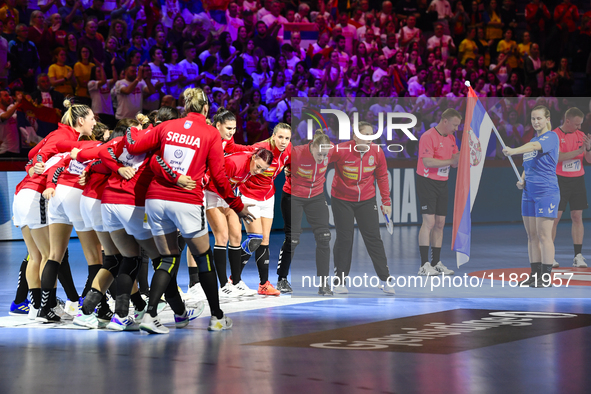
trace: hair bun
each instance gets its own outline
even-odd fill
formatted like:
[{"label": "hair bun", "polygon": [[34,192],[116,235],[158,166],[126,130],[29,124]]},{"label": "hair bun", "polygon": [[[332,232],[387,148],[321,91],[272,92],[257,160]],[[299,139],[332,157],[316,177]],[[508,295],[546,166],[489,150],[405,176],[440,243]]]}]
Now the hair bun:
[{"label": "hair bun", "polygon": [[320,129],[316,129],[314,134],[317,135],[323,135],[325,134],[324,130]]},{"label": "hair bun", "polygon": [[63,103],[63,106],[67,109],[71,108],[73,106],[72,99],[73,98],[66,98]]},{"label": "hair bun", "polygon": [[140,113],[139,112],[136,116],[137,121],[140,122],[141,125],[145,125],[145,124],[149,123],[150,120],[149,117],[144,115]]}]

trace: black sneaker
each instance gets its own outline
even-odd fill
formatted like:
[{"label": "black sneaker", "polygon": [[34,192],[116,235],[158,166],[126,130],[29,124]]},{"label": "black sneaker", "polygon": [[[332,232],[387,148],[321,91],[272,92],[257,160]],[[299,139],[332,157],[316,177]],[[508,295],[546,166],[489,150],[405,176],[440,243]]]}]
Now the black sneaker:
[{"label": "black sneaker", "polygon": [[325,285],[327,286],[320,286],[318,292],[319,295],[326,296],[333,296],[334,294],[330,287],[331,286]]},{"label": "black sneaker", "polygon": [[277,282],[277,286],[276,289],[280,291],[282,293],[292,293],[293,291],[290,284],[287,279],[282,279]]},{"label": "black sneaker", "polygon": [[54,312],[52,308],[46,307],[44,307],[39,309],[37,316],[35,320],[39,322],[48,323],[59,323],[62,319]]}]

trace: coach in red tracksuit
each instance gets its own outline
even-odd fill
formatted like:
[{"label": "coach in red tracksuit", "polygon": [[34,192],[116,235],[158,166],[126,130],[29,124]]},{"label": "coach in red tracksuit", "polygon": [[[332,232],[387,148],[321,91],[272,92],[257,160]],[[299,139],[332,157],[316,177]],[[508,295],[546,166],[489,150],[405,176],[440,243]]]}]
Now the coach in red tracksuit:
[{"label": "coach in red tracksuit", "polygon": [[[374,183],[377,180],[381,195],[383,212],[387,215],[391,215],[391,199],[390,199],[386,158],[381,147],[360,139],[354,135],[353,140],[339,144],[331,150],[333,154],[330,160],[336,164],[336,170],[332,186],[331,194],[332,198],[331,203],[336,229],[336,241],[333,249],[336,275],[341,279],[349,274],[351,265],[354,234],[354,220],[356,220],[360,231],[377,274],[381,281],[387,281],[389,273],[385,251],[380,235],[378,209],[376,199],[376,191]],[[374,134],[372,126],[366,122],[359,122],[359,130],[361,134],[368,135]],[[334,293],[348,293],[347,287],[342,285],[334,288]],[[383,290],[390,294],[394,293],[392,287],[382,286]]]}]

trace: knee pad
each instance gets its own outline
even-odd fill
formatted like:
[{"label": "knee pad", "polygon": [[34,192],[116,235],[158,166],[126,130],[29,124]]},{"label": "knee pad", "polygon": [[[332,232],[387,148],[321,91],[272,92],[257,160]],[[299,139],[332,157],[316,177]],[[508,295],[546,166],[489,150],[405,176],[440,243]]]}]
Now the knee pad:
[{"label": "knee pad", "polygon": [[261,234],[255,234],[249,233],[246,240],[241,244],[242,249],[248,254],[252,255],[261,244],[263,239],[263,235]]},{"label": "knee pad", "polygon": [[180,253],[182,253],[186,245],[186,241],[185,240],[182,236],[180,232],[178,232],[178,234],[177,239]]},{"label": "knee pad", "polygon": [[196,262],[199,273],[205,273],[213,271],[213,253],[210,248],[208,251],[198,256],[194,255],[193,256]]},{"label": "knee pad", "polygon": [[130,276],[134,281],[137,274],[140,266],[142,262],[142,258],[139,256],[135,256],[133,257],[123,257],[121,263],[119,270],[119,275],[124,274]]},{"label": "knee pad", "polygon": [[293,235],[288,235],[286,236],[286,240],[290,242],[292,248],[298,247],[296,246],[299,245],[300,241],[300,234],[291,234]]},{"label": "knee pad", "polygon": [[120,263],[120,258],[117,257],[119,256],[113,255],[106,255],[103,260],[103,264],[102,268],[105,269],[111,273],[111,274],[114,278],[118,275]]},{"label": "knee pad", "polygon": [[314,232],[315,239],[318,246],[321,247],[325,247],[325,248],[330,246],[331,234],[329,230],[330,229],[319,229]]},{"label": "knee pad", "polygon": [[171,274],[176,266],[178,266],[180,259],[180,255],[164,255],[160,257],[160,261],[156,268],[154,269],[159,270],[163,270]]}]

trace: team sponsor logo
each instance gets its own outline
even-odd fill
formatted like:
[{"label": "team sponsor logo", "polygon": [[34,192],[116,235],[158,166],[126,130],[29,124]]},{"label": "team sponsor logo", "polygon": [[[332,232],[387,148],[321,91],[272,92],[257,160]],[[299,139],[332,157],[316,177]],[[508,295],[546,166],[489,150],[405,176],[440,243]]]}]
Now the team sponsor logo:
[{"label": "team sponsor logo", "polygon": [[299,167],[296,173],[301,177],[308,179],[311,179],[313,175],[313,171],[311,170],[307,170],[300,167]]},{"label": "team sponsor logo", "polygon": [[179,149],[174,152],[174,154],[175,158],[180,159],[183,155],[183,151]]},{"label": "team sponsor logo", "polygon": [[538,156],[538,151],[532,151],[534,152],[529,152],[524,154],[523,156],[523,160],[526,161],[530,160]]},{"label": "team sponsor logo", "polygon": [[137,171],[144,161],[145,157],[145,154],[135,155],[130,154],[127,149],[127,148],[124,147],[122,152],[118,159],[124,166],[133,168]]},{"label": "team sponsor logo", "polygon": [[543,208],[539,208],[539,213],[542,214],[543,214]]},{"label": "team sponsor logo", "polygon": [[189,120],[185,121],[184,126],[185,129],[189,129],[192,126],[193,122],[191,121],[187,121]]},{"label": "team sponsor logo", "polygon": [[358,180],[359,178],[358,173],[354,173],[343,171],[343,174],[346,178],[354,180]]},{"label": "team sponsor logo", "polygon": [[274,175],[276,168],[277,167],[268,167],[262,174],[263,176],[272,177]]},{"label": "team sponsor logo", "polygon": [[346,171],[353,172],[357,172],[358,170],[358,168],[356,167],[347,166],[343,166],[343,170]]},{"label": "team sponsor logo", "polygon": [[373,172],[375,170],[376,166],[372,166],[370,167],[364,167],[363,170],[365,172]]},{"label": "team sponsor logo", "polygon": [[456,309],[353,326],[248,344],[256,346],[275,346],[338,350],[356,350],[437,354],[450,354],[533,338],[579,328],[591,326],[591,315],[551,312],[511,311],[474,309]]},{"label": "team sponsor logo", "polygon": [[328,167],[324,167],[319,169],[319,173],[323,173],[326,172],[327,168]]},{"label": "team sponsor logo", "polygon": [[373,154],[372,156],[370,156],[368,160],[368,164],[371,166],[373,166],[373,165],[375,161]]}]

